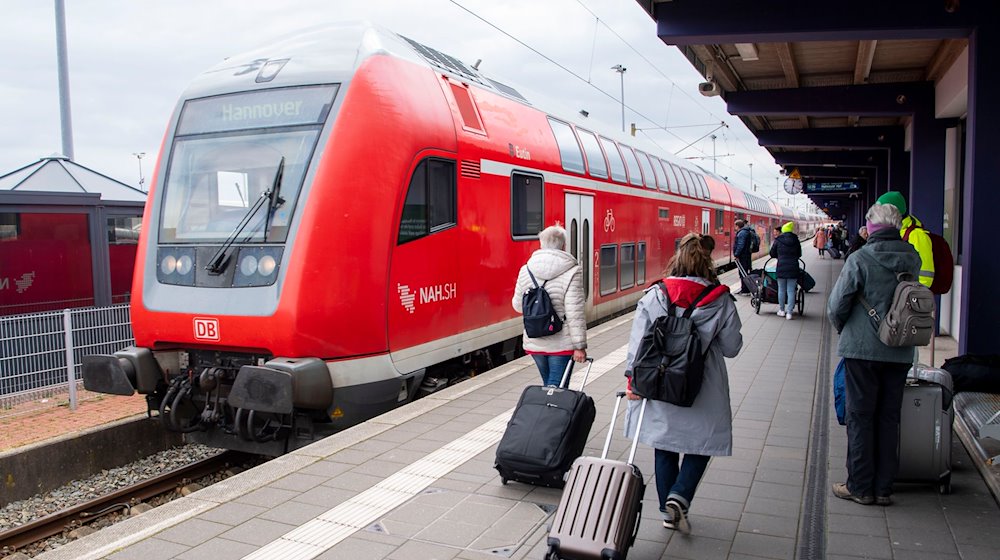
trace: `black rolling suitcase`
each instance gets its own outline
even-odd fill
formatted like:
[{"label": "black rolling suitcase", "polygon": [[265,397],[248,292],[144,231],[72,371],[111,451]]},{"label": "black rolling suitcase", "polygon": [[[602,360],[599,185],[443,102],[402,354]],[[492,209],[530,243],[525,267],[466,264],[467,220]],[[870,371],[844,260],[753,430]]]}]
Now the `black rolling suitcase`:
[{"label": "black rolling suitcase", "polygon": [[[565,485],[564,477],[575,459],[581,455],[595,418],[596,410],[593,399],[581,391],[570,390],[568,377],[573,361],[567,365],[560,387],[531,386],[524,389],[497,449],[495,467],[500,474],[502,483],[512,480],[542,486],[561,488]],[[584,386],[594,360],[587,358],[588,365],[583,381]]]},{"label": "black rolling suitcase", "polygon": [[627,462],[608,460],[607,456],[617,415],[624,393],[619,391],[601,458],[581,457],[574,462],[568,476],[568,482],[553,520],[547,542],[549,548],[545,560],[624,560],[637,535],[645,486],[642,474],[633,461],[647,401],[643,399],[631,448]]}]

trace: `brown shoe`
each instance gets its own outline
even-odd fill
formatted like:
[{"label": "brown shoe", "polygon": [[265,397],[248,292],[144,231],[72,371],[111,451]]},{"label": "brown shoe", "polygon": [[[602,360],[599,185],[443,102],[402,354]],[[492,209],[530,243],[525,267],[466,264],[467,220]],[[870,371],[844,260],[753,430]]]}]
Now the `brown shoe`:
[{"label": "brown shoe", "polygon": [[889,496],[877,496],[875,499],[875,504],[881,506],[889,506],[893,504],[893,499]]},{"label": "brown shoe", "polygon": [[847,487],[846,483],[835,483],[832,488],[833,492],[836,497],[847,500],[850,500],[862,505],[871,505],[876,502],[872,496],[858,496],[851,493]]}]

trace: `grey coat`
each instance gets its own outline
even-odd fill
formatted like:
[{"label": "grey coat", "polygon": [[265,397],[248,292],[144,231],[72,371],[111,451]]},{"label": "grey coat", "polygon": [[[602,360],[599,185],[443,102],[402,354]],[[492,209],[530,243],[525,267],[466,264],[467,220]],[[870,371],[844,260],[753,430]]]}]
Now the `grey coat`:
[{"label": "grey coat", "polygon": [[908,272],[917,277],[920,271],[921,260],[913,246],[902,240],[898,230],[887,228],[871,234],[866,244],[848,257],[828,300],[828,314],[831,322],[840,335],[838,353],[841,357],[874,361],[902,363],[912,363],[914,353],[912,347],[889,347],[880,341],[873,323],[858,296],[862,295],[875,309],[880,317],[884,317],[892,301],[897,283],[897,272]]},{"label": "grey coat", "polygon": [[[725,294],[715,300],[696,308],[692,315],[704,348],[707,348],[704,381],[699,393],[691,407],[681,407],[660,401],[648,400],[639,439],[642,443],[652,447],[675,452],[715,456],[726,456],[732,454],[732,420],[728,376],[724,357],[734,358],[742,348],[741,322],[731,295]],[[655,319],[666,314],[668,303],[661,290],[656,287],[649,289],[637,305],[628,348],[626,371],[630,373],[641,339]],[[629,401],[626,417],[626,436],[632,438],[641,401]],[[703,279],[688,278],[703,285],[708,285]]]}]

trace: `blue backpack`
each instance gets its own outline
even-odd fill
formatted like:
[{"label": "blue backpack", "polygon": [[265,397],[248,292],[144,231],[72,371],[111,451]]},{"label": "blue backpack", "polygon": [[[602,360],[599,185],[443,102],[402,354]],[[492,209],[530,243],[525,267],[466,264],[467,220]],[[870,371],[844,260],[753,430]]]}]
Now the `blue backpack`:
[{"label": "blue backpack", "polygon": [[534,285],[525,292],[522,299],[522,309],[525,332],[529,338],[537,338],[551,335],[561,331],[564,322],[555,311],[548,293],[544,288],[545,282],[540,286],[531,271],[525,267]]}]

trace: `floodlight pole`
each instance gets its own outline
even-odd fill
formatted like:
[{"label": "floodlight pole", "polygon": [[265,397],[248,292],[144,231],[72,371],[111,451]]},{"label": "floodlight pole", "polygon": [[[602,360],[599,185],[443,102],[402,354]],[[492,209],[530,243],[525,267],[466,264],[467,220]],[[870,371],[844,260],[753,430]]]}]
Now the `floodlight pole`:
[{"label": "floodlight pole", "polygon": [[133,153],[133,155],[138,158],[139,172],[139,190],[143,191],[144,180],[142,170],[142,166],[141,162],[143,157],[145,156],[145,152]]},{"label": "floodlight pole", "polygon": [[55,0],[56,35],[57,49],[58,80],[62,137],[62,151],[64,156],[71,160],[74,160],[69,87],[67,46],[66,37],[64,0]]},{"label": "floodlight pole", "polygon": [[624,92],[624,73],[628,70],[620,64],[618,64],[610,68],[620,74],[621,94],[622,127],[623,133],[626,132],[625,125],[625,115]]}]

